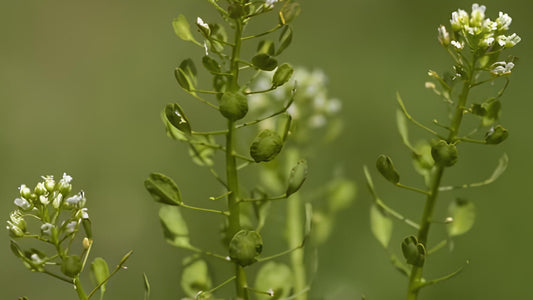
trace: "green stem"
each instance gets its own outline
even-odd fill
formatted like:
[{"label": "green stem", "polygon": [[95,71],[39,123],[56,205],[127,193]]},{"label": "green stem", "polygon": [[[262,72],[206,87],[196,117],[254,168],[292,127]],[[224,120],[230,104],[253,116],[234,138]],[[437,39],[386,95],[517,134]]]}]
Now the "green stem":
[{"label": "green stem", "polygon": [[[241,230],[240,219],[240,209],[239,204],[240,200],[239,185],[235,152],[235,121],[228,119],[227,124],[228,130],[226,134],[226,151],[225,155],[226,163],[226,169],[228,192],[228,212],[229,210],[227,236],[230,240],[237,232]],[[232,74],[231,89],[235,91],[239,90],[239,85],[238,81],[239,75],[239,61],[241,45],[241,41],[243,26],[241,19],[235,19],[235,28],[234,45],[231,60],[231,68],[230,73]],[[236,287],[236,293],[238,299],[246,300],[250,299],[249,293],[247,287],[246,275],[243,267],[235,263]]]},{"label": "green stem", "polygon": [[[287,221],[288,245],[290,249],[298,247],[303,242],[303,237],[302,224],[304,224],[302,211],[303,205],[302,201],[298,193],[293,193],[287,202]],[[294,288],[295,294],[307,288],[306,283],[306,272],[304,262],[304,248],[301,248],[291,252],[290,257],[294,280]],[[307,300],[307,293],[303,293],[294,298],[298,300]]]},{"label": "green stem", "polygon": [[79,279],[79,275],[77,275],[73,280],[74,287],[77,293],[80,300],[88,300],[88,298],[85,293],[82,287],[81,283]]},{"label": "green stem", "polygon": [[[443,166],[436,166],[434,171],[432,172],[430,184],[430,191],[427,198],[420,224],[420,228],[417,235],[418,241],[428,249],[428,236],[440,186],[445,167]],[[452,143],[456,142],[460,127],[466,108],[468,96],[472,85],[474,74],[474,67],[477,60],[474,58],[471,66],[469,75],[465,80],[454,114],[451,121],[450,132],[446,140],[448,143]],[[416,300],[418,296],[418,293],[423,283],[423,265],[421,266],[413,266],[410,274],[407,295],[407,300]]]}]

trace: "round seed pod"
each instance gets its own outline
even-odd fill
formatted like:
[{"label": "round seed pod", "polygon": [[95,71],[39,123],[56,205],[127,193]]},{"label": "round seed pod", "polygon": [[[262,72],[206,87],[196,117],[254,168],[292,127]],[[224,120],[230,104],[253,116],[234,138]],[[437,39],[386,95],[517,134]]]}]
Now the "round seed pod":
[{"label": "round seed pod", "polygon": [[225,92],[222,96],[220,100],[220,104],[219,108],[222,115],[226,118],[230,120],[235,121],[243,118],[247,114],[248,110],[248,104],[247,99],[245,95],[239,92],[235,93],[231,92]]},{"label": "round seed pod", "polygon": [[247,266],[257,261],[256,257],[262,252],[263,243],[261,235],[257,232],[243,229],[236,233],[231,240],[229,246],[229,255],[232,260],[237,262],[242,266]]},{"label": "round seed pod", "polygon": [[453,166],[457,162],[458,158],[458,154],[456,146],[453,144],[448,144],[445,140],[441,140],[433,145],[431,150],[431,154],[436,164],[441,166],[448,167]]},{"label": "round seed pod", "polygon": [[67,256],[63,259],[61,267],[61,272],[65,275],[70,277],[74,277],[80,273],[82,268],[82,263],[80,257],[76,255],[70,255],[72,256]]},{"label": "round seed pod", "polygon": [[256,162],[265,162],[269,161],[273,159],[278,155],[282,148],[283,142],[280,136],[275,132],[269,129],[265,129],[259,133],[252,143],[250,147],[250,154]]}]

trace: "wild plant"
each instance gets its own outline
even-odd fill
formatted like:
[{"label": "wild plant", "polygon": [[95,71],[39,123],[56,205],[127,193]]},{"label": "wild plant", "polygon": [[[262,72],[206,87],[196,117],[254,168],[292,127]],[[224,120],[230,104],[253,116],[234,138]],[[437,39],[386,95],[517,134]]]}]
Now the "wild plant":
[{"label": "wild plant", "polygon": [[[43,176],[33,189],[24,184],[19,187],[19,195],[14,201],[16,209],[11,212],[7,227],[11,238],[10,247],[15,256],[20,259],[28,270],[48,275],[73,287],[79,300],[88,300],[100,290],[100,299],[103,299],[106,291],[106,284],[111,277],[121,270],[132,252],[127,253],[110,273],[107,262],[101,257],[95,258],[90,265],[90,272],[95,282],[95,286],[89,293],[85,292],[80,279],[80,275],[85,269],[94,240],[91,228],[91,222],[86,205],[87,200],[84,191],[72,194],[72,177],[64,173],[60,180],[56,181],[53,176]],[[28,299],[26,296],[19,299]]]},{"label": "wild plant", "polygon": [[[305,299],[309,289],[302,249],[310,234],[313,215],[311,205],[306,205],[295,196],[306,179],[308,166],[303,153],[294,150],[283,160],[277,159],[283,147],[293,149],[287,143],[301,127],[294,112],[299,106],[295,104],[301,98],[299,84],[290,81],[295,71],[288,63],[278,63],[279,57],[291,43],[293,34],[290,24],[300,12],[299,4],[292,1],[270,1],[228,0],[225,6],[214,0],[209,0],[225,23],[217,23],[198,17],[195,26],[203,41],[199,42],[190,30],[191,26],[184,15],[179,15],[172,23],[178,37],[199,46],[203,55],[201,62],[205,72],[212,77],[210,89],[198,83],[200,74],[193,59],[184,59],[175,70],[175,77],[180,87],[194,98],[219,113],[226,125],[223,130],[197,131],[179,103],[168,103],[161,114],[169,137],[187,144],[193,161],[208,170],[223,191],[209,198],[214,201],[225,201],[225,209],[199,207],[182,198],[180,190],[172,179],[160,173],[152,173],[145,181],[145,188],[161,206],[159,216],[167,242],[192,253],[183,263],[181,284],[183,292],[190,298],[201,299],[214,298],[226,284],[234,282],[234,293],[224,298],[251,299]],[[216,215],[222,218],[222,243],[226,252],[222,254],[195,246],[183,214],[184,209]],[[266,225],[270,203],[284,201],[291,205],[286,213],[288,249],[266,257],[261,255],[263,248],[262,231]],[[277,24],[265,31],[248,35],[245,30],[258,17],[273,12],[277,13]],[[234,275],[221,282],[213,282],[207,258],[225,262]],[[284,255],[291,255],[293,269],[282,263],[267,262],[256,274],[255,284],[249,279],[253,273],[248,270],[256,263],[268,261]],[[344,185],[347,196],[337,202],[352,198],[353,187],[339,178],[333,184]],[[323,213],[325,219],[346,205],[341,202]],[[257,40],[254,54],[247,54],[244,45]],[[315,121],[318,125],[327,119],[325,110]],[[219,167],[217,153],[222,153],[223,166]],[[337,99],[329,109],[335,113]],[[225,176],[218,175],[221,167]],[[231,35],[226,34],[228,29],[233,31]],[[267,38],[277,35],[275,39]]]},{"label": "wild plant", "polygon": [[[495,21],[485,17],[486,6],[473,4],[471,14],[460,9],[452,13],[449,27],[441,24],[438,28],[438,40],[454,61],[451,71],[441,75],[431,70],[427,73],[433,82],[426,82],[426,87],[432,90],[442,99],[448,113],[447,121],[440,121],[435,118],[431,127],[418,121],[408,113],[406,105],[398,93],[397,100],[400,108],[397,113],[397,126],[404,145],[409,149],[415,169],[424,179],[425,187],[415,187],[404,184],[390,157],[385,155],[379,155],[376,166],[380,174],[388,181],[397,187],[411,191],[425,197],[423,212],[419,222],[414,221],[390,207],[377,194],[368,168],[364,169],[368,186],[374,199],[370,214],[372,232],[381,244],[388,251],[392,264],[408,278],[407,300],[416,299],[423,288],[453,277],[462,271],[462,266],[449,274],[436,279],[426,279],[423,272],[433,253],[447,245],[453,246],[453,238],[467,232],[473,226],[475,215],[475,205],[472,201],[459,197],[449,202],[448,212],[435,213],[437,200],[447,201],[438,196],[442,193],[486,185],[497,179],[505,171],[508,161],[507,155],[503,154],[491,176],[480,182],[461,184],[443,185],[445,171],[459,162],[459,147],[466,143],[491,146],[501,144],[508,136],[508,130],[499,124],[503,95],[509,83],[509,77],[515,65],[515,57],[511,56],[501,59],[502,53],[520,42],[520,37],[515,33],[508,35],[512,18],[501,11]],[[399,259],[389,245],[393,227],[393,218],[416,230],[416,234],[406,237],[400,245],[404,260]],[[435,223],[445,224],[447,238],[434,244],[429,241],[430,227]],[[413,145],[408,136],[408,122],[429,134],[430,138]],[[448,217],[440,219],[443,213]]]}]

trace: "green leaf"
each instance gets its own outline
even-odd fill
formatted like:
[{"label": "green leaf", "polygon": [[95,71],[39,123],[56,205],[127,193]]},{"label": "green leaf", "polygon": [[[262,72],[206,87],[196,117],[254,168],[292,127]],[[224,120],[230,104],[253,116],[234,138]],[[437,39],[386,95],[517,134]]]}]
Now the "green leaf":
[{"label": "green leaf", "polygon": [[108,279],[110,275],[108,265],[104,259],[100,257],[96,257],[91,264],[91,273],[94,277],[97,283],[97,284],[101,284],[100,289],[102,295],[105,293],[106,289],[106,285],[105,283],[107,279]]},{"label": "green leaf", "polygon": [[199,292],[206,291],[210,290],[212,286],[212,280],[211,280],[207,263],[201,259],[197,259],[189,257],[184,260],[184,267],[182,273],[181,286],[186,295],[195,299],[195,297]]},{"label": "green leaf", "polygon": [[483,126],[489,126],[499,119],[501,108],[501,102],[498,100],[494,101],[490,101],[494,99],[488,99],[490,100],[482,104],[482,107],[486,109],[486,114],[483,116],[482,121]]},{"label": "green leaf", "polygon": [[383,210],[375,204],[371,206],[370,216],[370,220],[371,230],[374,236],[380,243],[387,250],[392,235],[393,227],[393,222]]},{"label": "green leaf", "polygon": [[448,209],[450,216],[453,220],[452,222],[447,225],[448,234],[453,237],[454,236],[462,235],[471,229],[474,223],[476,213],[474,204],[470,201],[463,199],[457,198],[455,201],[451,202]]},{"label": "green leaf", "polygon": [[175,77],[181,87],[185,90],[190,92],[195,88],[197,79],[196,78],[197,70],[194,63],[191,59],[187,59],[182,61],[178,68],[175,69]]},{"label": "green leaf", "polygon": [[272,87],[277,87],[282,85],[289,81],[294,72],[294,70],[289,64],[285,63],[284,63],[277,68],[273,76],[272,81]]},{"label": "green leaf", "polygon": [[308,168],[307,163],[305,160],[301,160],[299,161],[298,161],[297,165],[291,169],[288,180],[288,187],[286,192],[287,196],[287,197],[296,192],[300,189],[307,177]]},{"label": "green leaf", "polygon": [[232,260],[235,261],[242,266],[247,266],[252,264],[257,261],[257,256],[262,253],[263,244],[262,237],[258,232],[249,230],[242,229],[233,236],[230,242],[229,247],[229,255]]},{"label": "green leaf", "polygon": [[262,70],[268,71],[272,71],[273,70],[277,67],[278,63],[276,59],[269,55],[265,53],[262,53],[258,54],[252,58],[252,64],[256,67]]},{"label": "green leaf", "polygon": [[275,132],[269,129],[265,129],[260,132],[256,137],[252,143],[250,147],[250,154],[255,161],[256,162],[267,162],[273,160],[280,152],[283,146],[283,142],[280,136]]},{"label": "green leaf", "polygon": [[425,261],[426,251],[424,245],[418,242],[417,238],[414,236],[409,236],[404,239],[402,243],[402,252],[407,263],[415,266],[422,267]]},{"label": "green leaf", "polygon": [[411,149],[413,148],[411,144],[410,143],[408,136],[408,129],[407,120],[404,114],[401,110],[397,110],[396,114],[396,118],[398,130],[402,140],[405,145]]},{"label": "green leaf", "polygon": [[208,145],[215,145],[215,141],[213,136],[194,136],[193,140],[189,145],[189,154],[192,158],[193,162],[201,166],[212,166],[214,163],[213,159],[215,153],[215,149]]},{"label": "green leaf", "polygon": [[180,208],[175,206],[163,205],[159,211],[159,215],[160,221],[164,231],[164,235],[167,242],[172,245],[177,247],[189,249],[192,248],[190,242],[189,233],[187,225],[180,212]]},{"label": "green leaf", "polygon": [[190,30],[190,26],[185,16],[181,14],[179,16],[173,19],[172,24],[175,34],[181,39],[187,41],[192,41],[196,42]]},{"label": "green leaf", "polygon": [[206,69],[207,70],[212,73],[220,73],[221,71],[221,67],[219,63],[214,59],[207,55],[202,58],[202,63],[203,65]]},{"label": "green leaf", "polygon": [[390,182],[394,184],[398,183],[400,179],[400,177],[393,164],[391,158],[385,155],[380,155],[377,160],[376,162],[376,166],[381,175]]},{"label": "green leaf", "polygon": [[256,53],[262,53],[267,54],[271,56],[274,56],[276,52],[275,49],[275,45],[273,41],[269,40],[263,40],[259,42],[258,45]]},{"label": "green leaf", "polygon": [[285,25],[290,23],[291,22],[300,14],[301,10],[300,4],[295,2],[287,1],[282,7],[279,13],[280,24]]},{"label": "green leaf", "polygon": [[176,103],[170,103],[165,106],[164,113],[166,119],[173,127],[187,135],[191,135],[191,126],[189,121],[186,115],[181,107]]},{"label": "green leaf", "polygon": [[291,27],[287,25],[285,25],[282,30],[279,39],[280,44],[277,51],[275,55],[279,55],[291,44],[292,40],[293,33]]},{"label": "green leaf", "polygon": [[354,181],[349,180],[345,178],[339,177],[329,182],[327,186],[327,204],[330,212],[334,213],[346,209],[354,201],[357,193],[357,187]]},{"label": "green leaf", "polygon": [[293,287],[293,277],[291,269],[287,265],[270,261],[263,265],[256,276],[255,283],[255,290],[265,292],[270,290],[273,292],[273,296],[262,294],[256,294],[256,298],[259,300],[274,300],[286,298],[291,294],[291,290]]},{"label": "green leaf", "polygon": [[247,97],[243,93],[239,92],[236,93],[227,91],[222,96],[220,100],[220,107],[219,105],[220,112],[224,117],[230,120],[235,121],[244,118],[248,112],[248,104]]},{"label": "green leaf", "polygon": [[160,173],[151,173],[144,183],[145,187],[152,196],[155,201],[165,204],[172,205],[180,205],[183,203],[180,192],[177,186],[172,179]]}]

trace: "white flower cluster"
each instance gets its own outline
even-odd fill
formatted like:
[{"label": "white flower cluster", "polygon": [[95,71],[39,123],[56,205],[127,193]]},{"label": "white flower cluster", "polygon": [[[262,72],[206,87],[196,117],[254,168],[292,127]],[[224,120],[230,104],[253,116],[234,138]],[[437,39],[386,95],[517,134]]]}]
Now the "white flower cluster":
[{"label": "white flower cluster", "polygon": [[[8,222],[7,228],[12,237],[24,237],[26,230],[26,225],[23,216],[28,215],[33,215],[41,220],[50,220],[49,214],[53,212],[47,207],[53,208],[56,212],[63,209],[75,212],[76,220],[72,220],[66,226],[68,233],[73,232],[74,222],[78,223],[83,219],[89,218],[85,207],[86,199],[83,191],[75,195],[69,196],[72,189],[72,177],[64,173],[61,179],[57,183],[52,176],[42,176],[43,181],[37,183],[33,190],[24,184],[19,187],[19,191],[20,197],[15,198],[14,203],[17,209],[11,213],[10,219]],[[55,225],[45,222],[41,227],[41,234],[46,237],[51,236],[54,229]]]},{"label": "white flower cluster", "polygon": [[452,17],[450,20],[452,34],[448,33],[445,27],[441,25],[438,29],[439,34],[438,38],[442,45],[446,47],[451,44],[456,51],[462,51],[466,43],[474,50],[480,49],[486,49],[497,50],[496,47],[505,48],[511,48],[520,42],[521,38],[515,33],[508,35],[504,35],[509,29],[512,19],[507,13],[500,12],[498,17],[494,21],[489,18],[485,18],[486,7],[476,3],[472,5],[472,11],[469,15],[466,11],[460,9],[452,13]]}]

